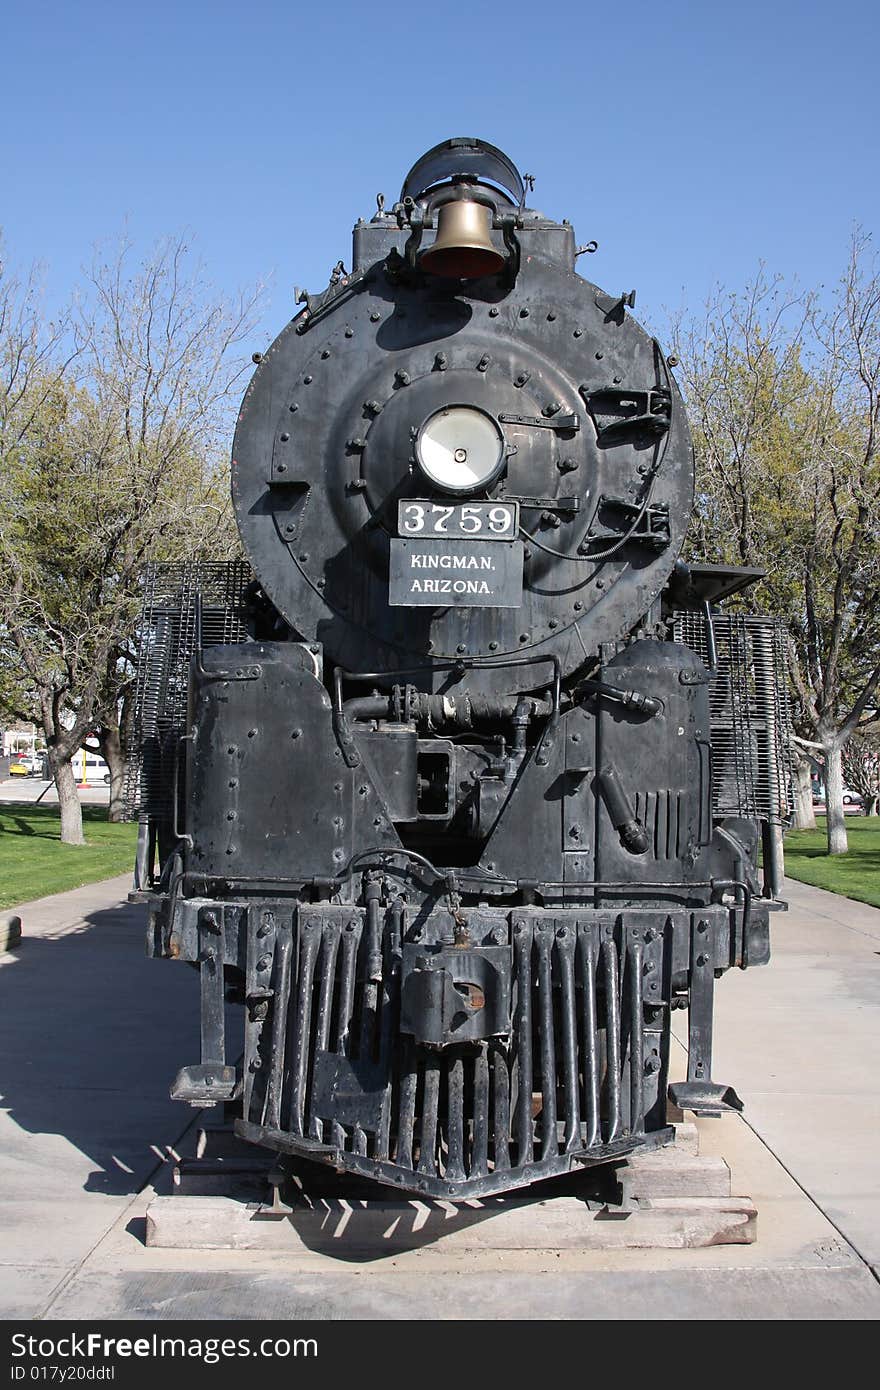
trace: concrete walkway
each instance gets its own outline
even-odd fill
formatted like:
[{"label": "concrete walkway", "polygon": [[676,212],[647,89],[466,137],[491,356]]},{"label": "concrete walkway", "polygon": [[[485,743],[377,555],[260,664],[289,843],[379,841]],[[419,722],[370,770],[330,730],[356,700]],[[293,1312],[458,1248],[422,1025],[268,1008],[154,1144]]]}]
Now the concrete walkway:
[{"label": "concrete walkway", "polygon": [[440,1241],[393,1258],[353,1256],[341,1240],[339,1254],[154,1250],[143,1247],[144,1212],[155,1190],[168,1190],[167,1149],[190,1144],[196,1117],[167,1099],[168,1083],[180,1064],[197,1055],[198,982],[192,969],[143,958],[144,910],[126,905],[127,876],[23,906],[24,943],[1,959],[0,1000],[0,1316],[7,1318],[425,1317],[654,1318],[871,1318],[880,1315],[880,1287],[870,1267],[880,1262],[880,1167],[875,1159],[880,1128],[872,1049],[880,1022],[880,912],[803,885],[790,884],[791,912],[773,918],[774,960],[769,968],[727,975],[718,988],[717,1078],[734,1085],[747,1102],[746,1116],[699,1122],[704,1153],[722,1153],[732,1168],[735,1191],[754,1196],[760,1213],[756,1245],[689,1251],[560,1252],[542,1247],[540,1207],[535,1208],[535,1250],[448,1252]]}]

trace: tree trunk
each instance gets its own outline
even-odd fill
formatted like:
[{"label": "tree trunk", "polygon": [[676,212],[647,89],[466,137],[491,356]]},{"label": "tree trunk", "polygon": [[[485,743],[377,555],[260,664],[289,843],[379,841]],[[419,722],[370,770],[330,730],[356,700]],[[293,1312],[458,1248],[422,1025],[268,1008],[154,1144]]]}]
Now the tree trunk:
[{"label": "tree trunk", "polygon": [[842,750],[836,743],[825,746],[826,829],[829,854],[845,854],[848,850],[848,842],[843,802]]},{"label": "tree trunk", "polygon": [[880,795],[875,793],[870,795],[864,799],[864,815],[876,817],[880,812]]},{"label": "tree trunk", "polygon": [[816,829],[816,822],[812,799],[812,789],[811,776],[812,764],[809,758],[801,756],[797,759],[796,770],[796,789],[795,822],[797,829]]},{"label": "tree trunk", "polygon": [[103,725],[98,729],[98,737],[101,753],[108,766],[111,780],[108,820],[114,823],[123,821],[125,809],[123,796],[124,776],[124,764],[119,727]]},{"label": "tree trunk", "polygon": [[50,767],[56,786],[59,802],[61,822],[61,839],[64,844],[81,845],[85,844],[82,819],[82,811],[70,755],[66,755],[50,749],[49,755]]}]

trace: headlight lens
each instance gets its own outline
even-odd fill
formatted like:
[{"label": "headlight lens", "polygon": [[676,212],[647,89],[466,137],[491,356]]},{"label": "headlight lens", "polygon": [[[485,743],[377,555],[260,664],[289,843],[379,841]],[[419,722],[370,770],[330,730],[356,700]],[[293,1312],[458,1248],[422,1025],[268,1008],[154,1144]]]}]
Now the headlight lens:
[{"label": "headlight lens", "polygon": [[456,405],[439,410],[425,420],[417,435],[415,449],[417,461],[427,479],[438,488],[449,493],[468,493],[484,489],[497,477],[503,466],[505,454],[503,437],[496,421],[486,412],[476,407]]}]

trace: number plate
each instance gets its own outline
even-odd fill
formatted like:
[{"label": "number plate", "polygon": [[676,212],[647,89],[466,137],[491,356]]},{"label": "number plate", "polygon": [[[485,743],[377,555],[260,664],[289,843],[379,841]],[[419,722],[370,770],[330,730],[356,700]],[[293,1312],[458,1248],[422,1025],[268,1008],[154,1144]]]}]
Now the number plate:
[{"label": "number plate", "polygon": [[405,537],[474,539],[508,541],[515,539],[518,532],[518,503],[485,502],[468,504],[442,504],[426,500],[401,500],[399,504],[398,527],[400,536]]}]

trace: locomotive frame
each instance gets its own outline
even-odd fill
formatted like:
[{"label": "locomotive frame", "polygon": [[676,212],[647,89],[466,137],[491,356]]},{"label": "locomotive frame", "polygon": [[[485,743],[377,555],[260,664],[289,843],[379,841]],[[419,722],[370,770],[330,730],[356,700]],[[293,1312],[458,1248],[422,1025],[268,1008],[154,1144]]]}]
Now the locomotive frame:
[{"label": "locomotive frame", "polygon": [[[788,721],[780,633],[774,621],[726,608],[761,573],[679,561],[693,499],[693,457],[683,404],[661,348],[631,318],[632,296],[609,297],[576,275],[573,229],[526,207],[524,181],[504,154],[479,140],[452,140],[417,160],[393,209],[355,225],[353,271],[338,267],[325,294],[312,296],[259,362],[235,431],[232,500],[250,563],[156,567],[147,578],[128,802],[141,822],[135,897],[150,903],[149,952],[191,962],[200,972],[201,1058],[179,1070],[171,1094],[193,1105],[234,1105],[238,1135],[294,1161],[316,1161],[405,1190],[461,1201],[607,1162],[671,1138],[667,1102],[714,1114],[740,1100],[711,1077],[713,989],[722,972],[769,959],[769,911],[779,904],[774,828],[789,812]],[[689,1008],[688,1080],[668,1088],[670,1016]],[[240,1040],[229,1035],[228,1002],[244,1009]]]}]

